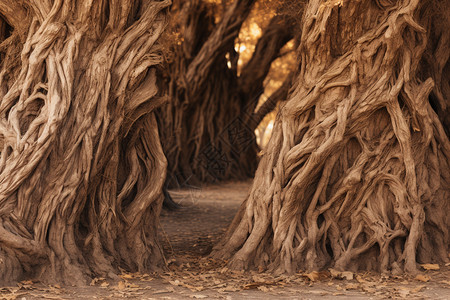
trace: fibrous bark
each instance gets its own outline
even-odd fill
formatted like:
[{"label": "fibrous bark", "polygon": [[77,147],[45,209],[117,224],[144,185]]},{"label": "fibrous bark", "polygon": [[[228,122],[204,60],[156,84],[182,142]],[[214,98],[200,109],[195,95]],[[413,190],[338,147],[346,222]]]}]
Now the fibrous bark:
[{"label": "fibrous bark", "polygon": [[435,1],[404,0],[400,1],[334,1],[312,0],[308,3],[303,19],[302,36],[298,52],[300,66],[290,98],[282,106],[275,122],[273,135],[259,165],[250,193],[221,243],[214,249],[213,256],[229,259],[232,268],[253,267],[267,268],[280,272],[292,272],[330,267],[355,270],[360,269],[397,272],[416,272],[416,263],[437,263],[448,262],[450,219],[448,215],[450,196],[450,142],[443,126],[446,120],[445,108],[449,100],[447,73],[449,65],[448,5]]},{"label": "fibrous bark", "polygon": [[173,59],[168,67],[167,80],[169,103],[161,109],[159,116],[163,146],[169,162],[168,174],[168,183],[173,186],[187,181],[191,183],[208,181],[247,178],[253,175],[256,168],[258,148],[254,134],[253,112],[264,89],[263,84],[272,63],[280,54],[280,50],[292,37],[292,23],[289,18],[278,15],[273,18],[258,41],[254,54],[248,63],[238,72],[239,52],[234,49],[242,25],[247,18],[256,1],[238,0],[231,2],[224,11],[219,22],[215,23],[213,8],[204,1],[196,1],[180,2],[174,11],[178,11],[179,31],[182,39],[174,50]]},{"label": "fibrous bark", "polygon": [[161,62],[162,48],[158,41],[167,23],[167,11],[170,1],[135,1],[104,0],[80,2],[76,1],[9,1],[1,0],[0,13],[15,31],[0,46],[4,56],[1,63],[0,84],[0,283],[36,276],[41,280],[60,281],[71,284],[84,284],[89,276],[114,276],[119,267],[132,271],[144,271],[162,266],[162,254],[156,238],[156,225],[162,201],[161,189],[165,178],[166,160],[160,144],[154,109],[163,103],[163,99],[155,97],[157,91],[154,67]]}]

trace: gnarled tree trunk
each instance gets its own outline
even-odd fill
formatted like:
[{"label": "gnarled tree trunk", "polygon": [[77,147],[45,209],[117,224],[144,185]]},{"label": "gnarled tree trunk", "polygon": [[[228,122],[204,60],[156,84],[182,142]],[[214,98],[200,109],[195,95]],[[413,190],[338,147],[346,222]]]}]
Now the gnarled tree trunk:
[{"label": "gnarled tree trunk", "polygon": [[285,272],[319,269],[331,266],[340,269],[360,269],[399,272],[416,272],[416,263],[437,263],[448,262],[450,219],[448,215],[450,196],[450,144],[442,123],[446,121],[450,96],[446,74],[449,68],[448,2],[407,0],[397,1],[336,1],[310,0],[303,19],[302,38],[298,51],[300,66],[293,91],[277,116],[272,137],[260,164],[250,193],[223,240],[212,253],[217,257],[230,259],[230,265],[235,268],[254,266]]},{"label": "gnarled tree trunk", "polygon": [[242,25],[247,18],[256,0],[236,0],[227,5],[219,22],[215,23],[213,6],[201,0],[185,2],[180,1],[176,7],[179,30],[182,38],[179,44],[174,50],[173,59],[168,68],[167,80],[169,103],[161,109],[159,116],[163,147],[168,159],[168,184],[172,186],[187,182],[194,183],[219,180],[242,179],[253,176],[257,163],[258,148],[254,134],[254,130],[258,124],[253,116],[258,100],[264,89],[263,84],[272,63],[280,54],[280,50],[292,37],[292,23],[289,18],[278,15],[273,18],[258,41],[254,54],[248,63],[238,72],[239,53],[234,48]]},{"label": "gnarled tree trunk", "polygon": [[14,1],[0,0],[0,13],[14,30],[0,46],[4,56],[1,63],[0,84],[0,283],[36,276],[42,280],[57,281],[73,284],[83,284],[89,276],[114,276],[119,267],[132,271],[155,269],[163,265],[162,253],[156,238],[156,227],[162,200],[161,192],[166,170],[166,160],[160,144],[154,109],[162,104],[162,99],[155,97],[157,90],[154,66],[160,63],[163,49],[158,41],[167,23],[167,11],[170,1],[140,1],[100,0],[83,2],[66,0],[44,1]]}]

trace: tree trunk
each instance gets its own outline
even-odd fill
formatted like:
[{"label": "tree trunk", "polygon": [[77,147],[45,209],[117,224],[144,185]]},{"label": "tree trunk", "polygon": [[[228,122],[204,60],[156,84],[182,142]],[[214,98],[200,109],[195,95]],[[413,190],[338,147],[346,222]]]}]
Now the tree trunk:
[{"label": "tree trunk", "polygon": [[0,0],[0,13],[15,30],[0,46],[3,56],[0,77],[0,284],[25,278],[36,277],[44,281],[61,281],[68,284],[84,284],[89,276],[113,277],[120,267],[130,271],[141,271],[163,267],[163,256],[155,234],[162,202],[161,190],[165,178],[166,162],[160,143],[154,111],[164,101],[157,97],[156,77],[154,67],[161,62],[162,48],[158,41],[167,23],[167,11],[170,1],[130,1],[108,0],[88,1],[81,4],[76,1],[12,1]]},{"label": "tree trunk", "polygon": [[448,2],[439,7],[437,1],[338,1],[310,0],[303,16],[302,38],[298,51],[300,66],[292,92],[277,116],[272,137],[259,165],[251,191],[221,243],[214,249],[213,256],[230,260],[231,268],[249,267],[268,268],[278,272],[291,272],[332,267],[339,269],[402,272],[416,272],[417,263],[448,263],[450,218],[448,214],[450,197],[450,143],[443,126],[450,97],[447,72],[449,68]]},{"label": "tree trunk", "polygon": [[258,42],[254,55],[238,75],[237,65],[239,54],[234,47],[242,25],[247,18],[254,4],[254,0],[236,0],[227,6],[220,20],[216,25],[211,5],[199,0],[185,2],[178,8],[182,40],[174,52],[174,57],[168,69],[167,83],[170,102],[162,108],[159,117],[163,147],[169,162],[168,173],[168,185],[177,186],[186,182],[195,183],[210,181],[248,178],[253,175],[257,165],[257,156],[258,148],[254,134],[255,126],[252,121],[253,112],[264,89],[263,83],[269,71],[272,61],[278,57],[281,49],[292,37],[292,22],[287,18],[280,16],[274,17]]}]

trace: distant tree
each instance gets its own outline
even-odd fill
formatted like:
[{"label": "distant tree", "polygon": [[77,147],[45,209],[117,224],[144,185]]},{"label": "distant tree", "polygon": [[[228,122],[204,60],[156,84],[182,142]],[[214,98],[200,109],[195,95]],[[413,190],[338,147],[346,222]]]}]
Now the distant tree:
[{"label": "distant tree", "polygon": [[[216,1],[191,0],[191,1],[174,1],[174,32],[179,34],[178,43],[174,48],[171,60],[166,72],[166,82],[161,85],[168,87],[169,101],[158,114],[163,146],[169,163],[168,174],[168,183],[174,185],[188,181],[192,183],[229,179],[241,179],[253,176],[257,163],[258,148],[254,134],[254,130],[264,115],[253,113],[264,90],[264,83],[273,61],[281,55],[280,51],[293,36],[293,23],[291,18],[277,14],[271,19],[258,40],[253,55],[244,66],[239,67],[240,51],[236,46],[243,23],[247,20],[256,1],[252,0]],[[273,109],[278,100],[287,94],[287,86],[283,86],[285,93],[279,92],[271,108],[265,114]]]},{"label": "distant tree", "polygon": [[169,0],[24,1],[0,0],[0,66],[0,284],[35,276],[45,281],[60,281],[72,284],[84,284],[89,276],[113,277],[120,267],[130,271],[142,271],[157,268],[162,265],[162,254],[156,236],[156,227],[162,201],[161,190],[165,177],[167,163],[161,147],[154,112],[164,99],[155,97],[157,93],[155,67],[161,62],[163,49],[158,40],[167,24]]},{"label": "distant tree", "polygon": [[338,1],[310,0],[307,5],[302,23],[302,35],[298,51],[299,69],[294,81],[293,91],[278,113],[272,137],[260,163],[248,198],[243,204],[224,239],[212,252],[215,257],[230,259],[231,268],[240,269],[250,267],[267,268],[280,272],[320,269],[331,266],[338,269],[359,269],[398,272],[416,272],[418,263],[441,263],[449,261],[450,146],[448,126],[450,101],[449,76],[449,2],[428,0],[374,1]]}]

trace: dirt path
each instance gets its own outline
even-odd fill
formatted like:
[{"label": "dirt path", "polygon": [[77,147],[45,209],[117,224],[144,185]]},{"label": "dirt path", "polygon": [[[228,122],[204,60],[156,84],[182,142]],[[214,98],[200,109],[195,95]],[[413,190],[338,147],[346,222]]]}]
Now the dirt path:
[{"label": "dirt path", "polygon": [[[209,259],[207,255],[231,222],[241,203],[247,195],[251,182],[236,182],[217,185],[211,185],[200,188],[192,187],[170,191],[175,201],[183,206],[177,211],[163,211],[161,218],[161,241],[166,254],[169,271],[157,274],[123,274],[120,280],[113,281],[100,278],[95,279],[89,287],[66,287],[44,285],[37,282],[24,282],[14,287],[0,288],[0,299],[119,299],[123,298],[142,299],[299,299],[450,299],[450,266],[441,266],[437,271],[424,271],[419,277],[407,276],[391,276],[367,273],[353,274],[332,274],[328,271],[308,274],[300,273],[290,276],[273,276],[269,274],[230,272],[223,263]],[[335,277],[348,277],[341,280]]]},{"label": "dirt path", "polygon": [[211,185],[203,187],[192,187],[169,191],[175,201],[183,206],[179,209],[174,211],[163,211],[161,215],[161,239],[166,255],[170,258],[173,254],[180,255],[184,254],[199,255],[203,255],[209,253],[214,245],[219,239],[231,222],[239,207],[247,195],[247,192],[250,186],[250,182],[236,182],[217,185]]}]

